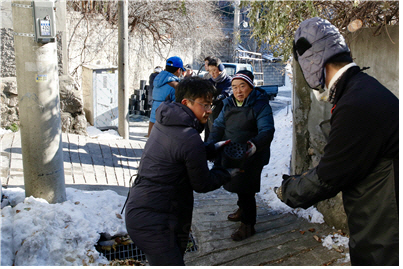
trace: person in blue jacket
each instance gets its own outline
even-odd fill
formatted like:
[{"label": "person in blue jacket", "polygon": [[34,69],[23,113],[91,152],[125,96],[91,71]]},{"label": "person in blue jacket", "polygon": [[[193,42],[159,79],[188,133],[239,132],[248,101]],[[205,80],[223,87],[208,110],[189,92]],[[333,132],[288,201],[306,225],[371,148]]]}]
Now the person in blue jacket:
[{"label": "person in blue jacket", "polygon": [[[275,131],[272,110],[269,102],[269,98],[265,91],[254,87],[253,81],[254,77],[250,71],[243,70],[235,74],[231,82],[233,94],[229,97],[223,100],[223,107],[220,114],[215,121],[208,140],[209,144],[215,143],[222,140],[230,140],[233,142],[248,145],[248,149],[245,154],[246,160],[243,166],[244,172],[239,174],[223,186],[228,191],[237,193],[238,197],[238,203],[239,208],[232,214],[228,215],[228,220],[233,221],[241,221],[241,225],[230,237],[235,241],[239,241],[249,237],[256,233],[254,227],[256,223],[256,206],[255,193],[260,192],[260,185],[261,173],[264,166],[269,163],[270,153],[270,145]],[[215,165],[221,164],[220,158],[215,160]]]},{"label": "person in blue jacket", "polygon": [[183,66],[183,62],[181,58],[177,56],[174,56],[167,59],[166,64],[165,70],[161,71],[155,78],[153,84],[153,93],[152,97],[153,99],[150,118],[149,128],[147,136],[150,136],[151,131],[156,120],[155,115],[156,110],[162,102],[167,101],[175,102],[175,88],[180,80],[181,73],[187,70]]}]

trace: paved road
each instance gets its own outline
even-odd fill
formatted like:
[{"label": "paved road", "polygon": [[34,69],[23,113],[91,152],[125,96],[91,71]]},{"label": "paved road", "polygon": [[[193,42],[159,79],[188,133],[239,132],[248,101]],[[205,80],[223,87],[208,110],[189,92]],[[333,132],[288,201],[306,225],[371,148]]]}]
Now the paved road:
[{"label": "paved road", "polygon": [[322,238],[337,231],[324,224],[314,224],[292,214],[280,214],[270,211],[265,203],[257,197],[257,214],[256,235],[239,242],[234,242],[230,237],[231,233],[238,227],[239,223],[227,221],[227,215],[233,212],[236,207],[237,196],[221,189],[205,194],[195,194],[195,204],[192,231],[198,247],[198,251],[185,254],[186,265],[198,266],[203,265],[229,265],[233,266],[246,265],[251,266],[266,265],[285,266],[302,265],[306,266],[321,265],[351,265],[350,262],[343,261],[345,254],[324,247],[314,237]]}]

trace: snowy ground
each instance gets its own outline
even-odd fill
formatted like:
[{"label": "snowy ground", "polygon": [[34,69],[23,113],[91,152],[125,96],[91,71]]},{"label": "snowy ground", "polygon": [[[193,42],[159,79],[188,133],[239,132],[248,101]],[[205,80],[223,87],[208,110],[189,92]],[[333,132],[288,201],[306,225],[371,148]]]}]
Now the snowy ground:
[{"label": "snowy ground", "polygon": [[[126,197],[120,195],[112,191],[84,191],[71,188],[67,188],[67,201],[59,204],[49,204],[45,200],[31,197],[25,198],[25,191],[21,188],[3,188],[2,191],[12,205],[1,209],[1,266],[21,265],[30,266],[36,266],[57,265],[61,266],[82,265],[101,265],[109,262],[94,249],[102,232],[112,235],[122,235],[126,233],[124,218],[120,213]],[[292,118],[291,109],[286,107],[274,114],[276,132],[271,147],[271,156],[270,163],[262,170],[262,180],[260,196],[272,210],[280,213],[292,212],[313,222],[323,223],[323,216],[313,207],[306,210],[300,209],[292,209],[280,201],[273,192],[273,188],[281,185],[283,174],[289,174],[289,170],[292,144]],[[323,239],[323,246],[329,248],[339,246],[347,248],[348,238],[330,235]],[[88,130],[89,136],[101,139],[121,139],[116,131],[102,132],[91,126]],[[289,85],[279,89],[279,91],[290,91]],[[0,129],[0,134],[5,131]],[[147,124],[142,128],[147,128]]]}]

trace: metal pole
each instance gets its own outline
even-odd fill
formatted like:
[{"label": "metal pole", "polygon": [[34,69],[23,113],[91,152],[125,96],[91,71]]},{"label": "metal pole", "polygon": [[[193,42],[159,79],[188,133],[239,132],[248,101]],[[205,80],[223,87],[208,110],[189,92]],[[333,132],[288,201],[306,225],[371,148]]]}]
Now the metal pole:
[{"label": "metal pole", "polygon": [[127,0],[119,0],[118,6],[119,10],[119,15],[118,38],[119,42],[118,47],[119,52],[118,75],[118,104],[119,116],[118,131],[121,136],[125,139],[129,139],[128,107],[129,103],[128,84],[128,4]]},{"label": "metal pole", "polygon": [[34,38],[34,22],[31,1],[12,1],[12,7],[17,84],[19,101],[19,112],[21,127],[21,143],[25,191],[27,197],[32,196],[45,199],[50,203],[59,203],[66,200],[65,181],[64,177],[63,156],[61,124],[57,56],[57,47],[56,42],[50,42],[46,44],[37,43]]}]

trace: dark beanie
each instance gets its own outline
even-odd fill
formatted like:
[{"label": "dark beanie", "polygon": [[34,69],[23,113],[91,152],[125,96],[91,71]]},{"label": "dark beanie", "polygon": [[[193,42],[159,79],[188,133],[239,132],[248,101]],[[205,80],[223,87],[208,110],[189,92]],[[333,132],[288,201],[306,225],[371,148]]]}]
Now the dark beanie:
[{"label": "dark beanie", "polygon": [[252,89],[254,88],[253,79],[254,81],[254,76],[251,71],[245,70],[240,70],[234,75],[231,81],[233,81],[235,79],[241,79],[248,83],[249,85]]}]

